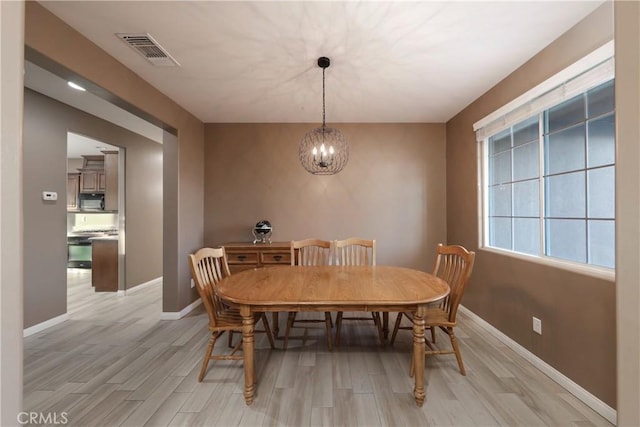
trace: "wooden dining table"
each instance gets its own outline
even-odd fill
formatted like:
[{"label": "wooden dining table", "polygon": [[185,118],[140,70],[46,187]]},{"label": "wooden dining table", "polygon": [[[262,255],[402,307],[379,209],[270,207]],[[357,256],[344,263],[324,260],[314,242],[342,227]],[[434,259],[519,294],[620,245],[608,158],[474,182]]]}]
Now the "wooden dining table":
[{"label": "wooden dining table", "polygon": [[239,308],[243,320],[244,384],[245,403],[250,406],[254,397],[254,312],[287,312],[370,311],[393,312],[408,311],[414,313],[413,340],[413,361],[415,368],[414,398],[418,406],[422,406],[425,399],[424,375],[425,325],[424,317],[428,305],[447,296],[450,290],[446,282],[431,274],[408,268],[389,266],[276,266],[247,270],[230,275],[218,283],[217,292],[222,299]]}]

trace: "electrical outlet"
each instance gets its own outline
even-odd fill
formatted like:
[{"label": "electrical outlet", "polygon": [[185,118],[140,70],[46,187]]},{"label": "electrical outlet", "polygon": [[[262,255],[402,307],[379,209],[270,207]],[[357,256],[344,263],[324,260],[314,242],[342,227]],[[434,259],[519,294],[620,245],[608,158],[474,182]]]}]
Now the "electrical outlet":
[{"label": "electrical outlet", "polygon": [[532,318],[533,322],[533,331],[541,335],[542,335],[542,324],[541,320],[535,317]]},{"label": "electrical outlet", "polygon": [[190,280],[190,282],[191,288],[195,288],[195,283],[192,277]]}]

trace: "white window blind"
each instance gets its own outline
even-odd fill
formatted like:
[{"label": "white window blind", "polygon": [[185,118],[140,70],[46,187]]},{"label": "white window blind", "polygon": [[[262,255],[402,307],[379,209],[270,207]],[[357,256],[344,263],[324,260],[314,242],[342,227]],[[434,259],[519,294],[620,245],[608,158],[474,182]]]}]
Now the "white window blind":
[{"label": "white window blind", "polygon": [[474,124],[474,131],[476,131],[476,139],[480,142],[493,135],[515,124],[552,106],[556,105],[614,77],[615,66],[613,57],[614,49],[612,40],[586,57],[497,110]]}]

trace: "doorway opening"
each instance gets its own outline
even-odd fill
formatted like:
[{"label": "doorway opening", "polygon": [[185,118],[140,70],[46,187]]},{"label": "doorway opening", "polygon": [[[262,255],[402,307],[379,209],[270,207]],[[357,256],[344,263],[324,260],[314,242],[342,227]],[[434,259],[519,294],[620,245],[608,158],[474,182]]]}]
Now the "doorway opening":
[{"label": "doorway opening", "polygon": [[124,269],[124,240],[119,237],[124,235],[124,200],[123,193],[125,175],[120,163],[124,163],[124,149],[77,133],[67,132],[67,188],[66,195],[67,217],[67,314],[83,304],[84,300],[95,292],[118,292],[124,285],[121,280]]}]

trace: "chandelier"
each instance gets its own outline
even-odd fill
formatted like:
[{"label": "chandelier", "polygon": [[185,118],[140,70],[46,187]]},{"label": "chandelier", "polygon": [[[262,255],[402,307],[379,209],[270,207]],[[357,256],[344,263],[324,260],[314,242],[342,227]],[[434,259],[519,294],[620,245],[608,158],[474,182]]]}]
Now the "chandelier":
[{"label": "chandelier", "polygon": [[319,57],[317,63],[322,70],[322,80],[323,84],[322,89],[322,126],[309,131],[303,138],[299,146],[299,158],[302,165],[308,172],[318,175],[330,175],[338,173],[345,167],[349,157],[349,147],[342,133],[337,129],[327,127],[325,121],[325,71],[330,65],[330,59],[326,57]]}]

